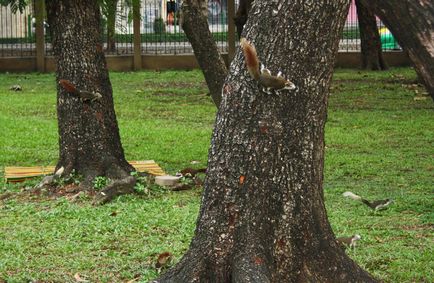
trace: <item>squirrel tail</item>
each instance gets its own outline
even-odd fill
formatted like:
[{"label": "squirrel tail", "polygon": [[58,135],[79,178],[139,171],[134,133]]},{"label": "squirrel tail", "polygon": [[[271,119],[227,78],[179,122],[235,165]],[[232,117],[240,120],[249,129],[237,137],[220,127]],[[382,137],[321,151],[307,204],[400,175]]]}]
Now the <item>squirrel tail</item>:
[{"label": "squirrel tail", "polygon": [[254,80],[259,80],[260,75],[259,68],[259,61],[255,47],[245,38],[241,38],[240,43],[240,45],[244,55],[247,68],[252,78],[256,79]]},{"label": "squirrel tail", "polygon": [[344,192],[343,195],[344,197],[348,197],[354,200],[361,200],[363,199],[359,196],[351,192],[347,191],[348,192]]},{"label": "squirrel tail", "polygon": [[61,80],[60,78],[59,83],[67,92],[72,93],[76,93],[77,91],[76,87],[68,80],[62,79]]}]

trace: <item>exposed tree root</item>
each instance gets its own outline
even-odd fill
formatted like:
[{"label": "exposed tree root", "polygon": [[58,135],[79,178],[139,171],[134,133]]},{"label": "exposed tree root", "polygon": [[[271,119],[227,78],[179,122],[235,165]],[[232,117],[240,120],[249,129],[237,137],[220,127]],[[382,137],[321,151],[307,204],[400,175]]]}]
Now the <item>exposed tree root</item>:
[{"label": "exposed tree root", "polygon": [[120,195],[132,193],[134,190],[134,186],[136,182],[136,179],[132,176],[128,176],[122,179],[116,180],[115,180],[103,189],[95,196],[94,200],[94,204],[99,205],[104,204],[111,201],[112,200],[116,197]]}]

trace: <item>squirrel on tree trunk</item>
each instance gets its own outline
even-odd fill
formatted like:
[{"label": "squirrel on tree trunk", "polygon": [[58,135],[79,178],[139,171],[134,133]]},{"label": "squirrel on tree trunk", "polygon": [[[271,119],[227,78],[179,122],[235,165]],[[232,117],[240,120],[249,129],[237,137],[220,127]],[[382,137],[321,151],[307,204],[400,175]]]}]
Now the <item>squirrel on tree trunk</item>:
[{"label": "squirrel on tree trunk", "polygon": [[271,72],[261,64],[261,68],[259,67],[260,63],[255,47],[245,38],[241,38],[240,43],[245,59],[246,65],[249,72],[252,78],[259,82],[265,92],[271,94],[271,90],[279,91],[282,90],[293,90],[296,88],[295,84],[283,77],[281,71],[275,76],[271,75]]},{"label": "squirrel on tree trunk", "polygon": [[89,101],[94,102],[92,101],[98,100],[102,98],[102,95],[98,92],[92,92],[84,90],[79,90],[81,89],[76,88],[76,86],[69,81],[64,79],[60,79],[59,81],[59,85],[61,85],[67,92],[75,95],[79,97],[84,101]]}]

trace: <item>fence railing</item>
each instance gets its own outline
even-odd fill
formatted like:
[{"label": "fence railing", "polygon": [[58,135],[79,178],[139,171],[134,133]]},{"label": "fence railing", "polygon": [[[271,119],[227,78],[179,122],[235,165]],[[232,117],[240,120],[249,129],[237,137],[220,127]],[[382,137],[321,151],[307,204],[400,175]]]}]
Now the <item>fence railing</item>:
[{"label": "fence railing", "polygon": [[[115,55],[131,55],[138,51],[134,51],[134,33],[140,33],[140,55],[150,54],[154,55],[167,54],[175,55],[180,54],[192,54],[193,51],[179,23],[179,12],[180,0],[142,0],[140,8],[140,20],[139,31],[134,30],[133,17],[133,8],[127,4],[132,1],[118,0],[114,19],[103,13],[102,20],[102,38],[106,54]],[[37,34],[37,9],[43,9],[43,0],[33,0],[23,12],[12,13],[9,7],[0,6],[0,57],[33,57],[37,55],[36,47],[38,41],[43,47],[43,56],[52,56],[52,49],[49,34],[49,27],[45,20],[39,24],[41,32]],[[209,26],[221,53],[225,53],[229,51],[228,34],[232,20],[228,13],[228,5],[234,4],[234,0],[208,0],[208,18]],[[340,42],[340,51],[360,51],[360,41],[357,17],[354,2],[350,9],[345,27]],[[383,50],[400,49],[393,37],[379,20],[379,28],[382,40]],[[236,6],[239,1],[235,1]]]},{"label": "fence railing", "polygon": [[34,5],[30,5],[21,13],[19,10],[17,13],[13,13],[9,7],[0,6],[0,57],[15,57],[36,56],[35,45],[36,42],[34,13],[33,9]]}]

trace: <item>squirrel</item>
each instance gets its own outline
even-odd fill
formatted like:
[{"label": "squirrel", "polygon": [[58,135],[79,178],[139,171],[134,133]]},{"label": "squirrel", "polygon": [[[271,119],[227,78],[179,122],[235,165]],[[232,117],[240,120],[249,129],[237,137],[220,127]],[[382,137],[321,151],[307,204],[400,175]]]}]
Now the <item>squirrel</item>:
[{"label": "squirrel", "polygon": [[354,235],[350,237],[342,237],[336,238],[337,241],[354,249],[356,245],[356,242],[361,239],[361,236],[357,234]]},{"label": "squirrel", "polygon": [[388,199],[380,200],[369,201],[353,193],[348,191],[349,192],[344,192],[343,195],[344,197],[348,197],[354,200],[356,200],[360,201],[375,211],[386,209],[389,205],[393,203],[393,201],[392,199]]},{"label": "squirrel", "polygon": [[76,88],[74,84],[73,85],[70,81],[63,79],[59,79],[59,83],[67,92],[78,96],[84,101],[89,101],[94,102],[92,101],[98,100],[102,98],[102,95],[98,92],[91,92],[84,90],[80,90]]},{"label": "squirrel", "polygon": [[193,178],[199,173],[206,173],[206,168],[195,169],[188,167],[183,169],[175,175],[177,175],[177,176]]},{"label": "squirrel", "polygon": [[295,84],[283,77],[281,71],[275,76],[272,75],[270,71],[261,64],[261,69],[259,66],[260,64],[255,47],[245,38],[241,38],[240,45],[244,55],[247,68],[252,78],[259,82],[259,83],[263,88],[264,91],[270,94],[272,89],[273,90],[279,91],[284,89],[289,90],[293,90],[296,88]]}]

